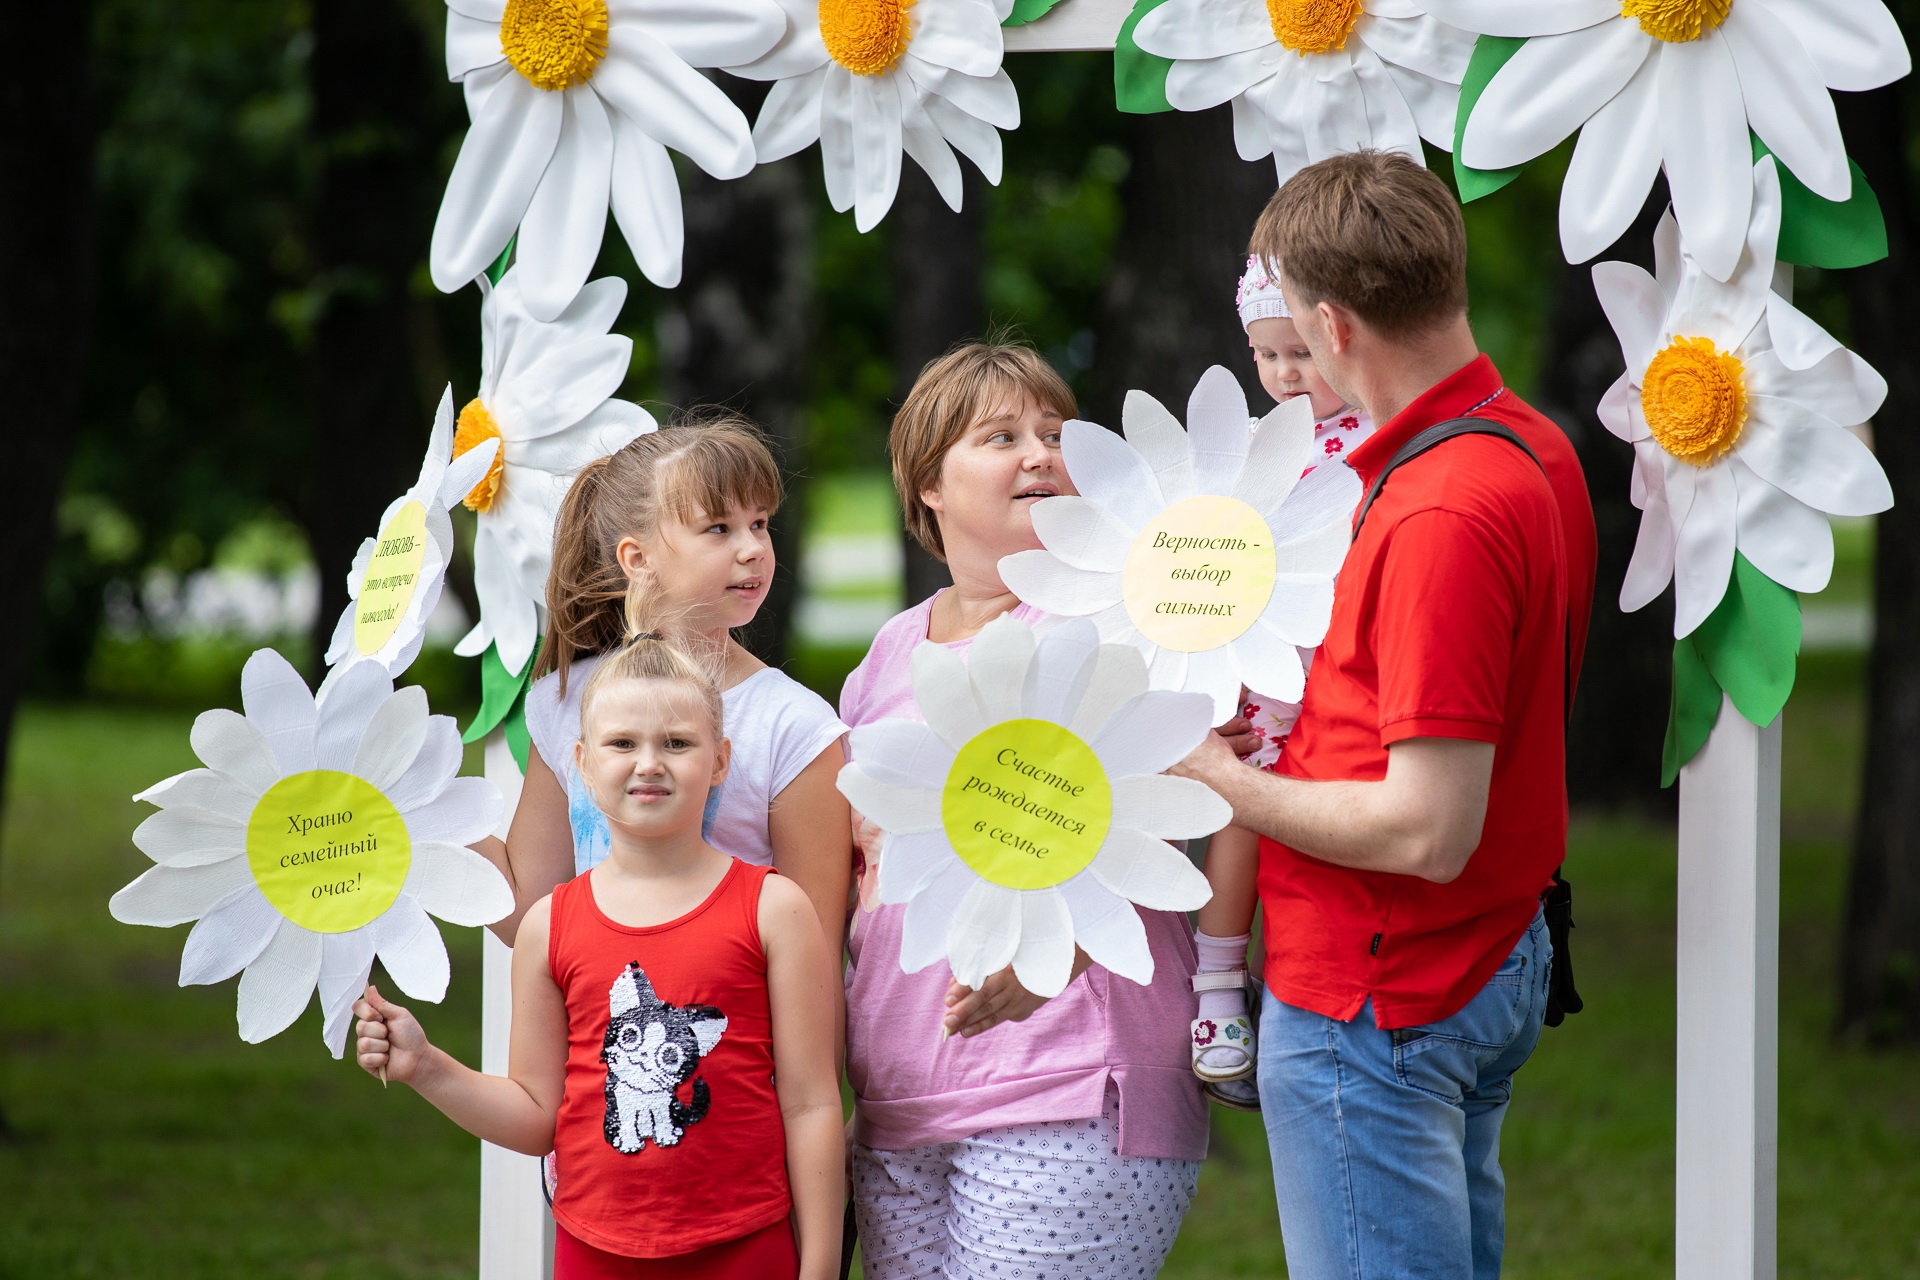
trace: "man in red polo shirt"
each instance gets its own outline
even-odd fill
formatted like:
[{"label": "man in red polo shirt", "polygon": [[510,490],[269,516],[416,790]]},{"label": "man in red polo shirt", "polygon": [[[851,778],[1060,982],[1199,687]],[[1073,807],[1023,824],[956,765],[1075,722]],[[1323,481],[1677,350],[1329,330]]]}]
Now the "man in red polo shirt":
[{"label": "man in red polo shirt", "polygon": [[1552,958],[1540,901],[1566,851],[1565,717],[1591,605],[1595,532],[1583,475],[1564,433],[1512,393],[1475,343],[1466,315],[1464,230],[1458,205],[1438,178],[1400,155],[1361,151],[1305,168],[1276,194],[1256,226],[1251,250],[1277,266],[1293,318],[1327,383],[1381,425],[1348,459],[1367,486],[1421,430],[1466,415],[1510,428],[1528,448],[1485,433],[1453,437],[1395,469],[1361,522],[1338,579],[1330,631],[1312,666],[1301,715],[1274,774],[1244,767],[1216,736],[1182,766],[1231,800],[1237,824],[1260,833],[1267,997],[1259,1028],[1258,1076],[1290,1273],[1297,1280],[1485,1280],[1499,1273],[1505,1219],[1497,1140],[1513,1077],[1539,1038]]}]

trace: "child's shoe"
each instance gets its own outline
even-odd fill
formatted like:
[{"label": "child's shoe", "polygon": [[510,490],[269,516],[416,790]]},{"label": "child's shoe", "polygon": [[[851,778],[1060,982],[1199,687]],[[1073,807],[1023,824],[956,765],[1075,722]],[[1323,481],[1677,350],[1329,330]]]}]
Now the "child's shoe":
[{"label": "child's shoe", "polygon": [[[1248,975],[1245,969],[1196,973],[1191,981],[1195,992],[1237,993],[1240,1012],[1196,1018],[1191,1025],[1191,1066],[1195,1075],[1205,1083],[1214,1084],[1243,1080],[1252,1075],[1255,1069],[1254,1029],[1245,1012],[1245,991]],[[1209,1005],[1216,1001],[1204,1000]]]},{"label": "child's shoe", "polygon": [[1259,1097],[1253,1076],[1238,1080],[1221,1082],[1205,1082],[1202,1086],[1203,1093],[1216,1103],[1240,1111],[1258,1113],[1261,1109]]}]

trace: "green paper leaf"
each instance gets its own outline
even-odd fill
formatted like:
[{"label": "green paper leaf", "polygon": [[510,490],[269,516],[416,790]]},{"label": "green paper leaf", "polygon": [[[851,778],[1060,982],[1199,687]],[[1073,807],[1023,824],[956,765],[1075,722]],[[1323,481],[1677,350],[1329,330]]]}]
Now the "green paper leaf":
[{"label": "green paper leaf", "polygon": [[1722,705],[1722,692],[1701,656],[1693,635],[1675,641],[1673,661],[1673,680],[1662,765],[1662,788],[1673,785],[1682,766],[1693,758],[1705,743],[1717,721]]},{"label": "green paper leaf", "polygon": [[497,286],[511,265],[517,244],[517,231],[510,239],[500,255],[485,273],[490,284]]},{"label": "green paper leaf", "polygon": [[[1829,201],[1810,191],[1783,163],[1779,164],[1782,204],[1777,254],[1780,261],[1821,268],[1850,268],[1878,261],[1888,256],[1887,230],[1878,199],[1856,163],[1849,160],[1852,182],[1851,196],[1844,202]],[[1771,152],[1757,136],[1752,137],[1754,161]]]},{"label": "green paper leaf", "polygon": [[1726,597],[1693,636],[1701,657],[1716,683],[1725,690],[1742,716],[1760,727],[1771,723],[1780,713],[1792,690],[1801,638],[1801,612],[1797,594],[1773,581],[1737,553]]},{"label": "green paper leaf", "polygon": [[1148,54],[1134,42],[1133,32],[1142,19],[1166,0],[1138,0],[1116,37],[1114,57],[1115,96],[1119,111],[1136,114],[1150,114],[1173,110],[1165,95],[1166,78],[1173,60]]},{"label": "green paper leaf", "polygon": [[1015,0],[1014,6],[1007,19],[1001,24],[1004,29],[1024,25],[1046,15],[1060,0]]},{"label": "green paper leaf", "polygon": [[529,757],[530,735],[526,722],[525,688],[516,699],[502,724],[505,741],[522,774],[526,772]]},{"label": "green paper leaf", "polygon": [[1525,42],[1525,38],[1481,35],[1478,39],[1462,82],[1457,110],[1453,152],[1455,178],[1460,200],[1465,203],[1497,191],[1518,177],[1528,167],[1524,164],[1500,170],[1481,170],[1468,167],[1459,158],[1462,138],[1471,112],[1491,79],[1514,55]]},{"label": "green paper leaf", "polygon": [[[524,736],[524,694],[540,648],[538,643],[523,670],[518,675],[508,672],[498,654],[497,646],[490,645],[481,657],[482,703],[473,721],[462,736],[462,741],[469,744],[480,741],[495,728],[507,723],[519,712]],[[519,752],[524,766],[524,748]]]}]

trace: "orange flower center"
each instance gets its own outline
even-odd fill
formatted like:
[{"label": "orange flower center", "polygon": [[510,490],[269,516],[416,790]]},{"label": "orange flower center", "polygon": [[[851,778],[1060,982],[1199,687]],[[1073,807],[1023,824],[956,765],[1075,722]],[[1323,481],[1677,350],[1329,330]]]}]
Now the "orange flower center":
[{"label": "orange flower center", "polygon": [[1652,359],[1642,381],[1641,408],[1654,439],[1674,458],[1694,466],[1711,466],[1737,443],[1747,418],[1743,365],[1736,354],[1719,352],[1709,339],[1677,337]]},{"label": "orange flower center", "polygon": [[1277,41],[1285,48],[1302,56],[1343,49],[1363,11],[1361,0],[1266,0],[1272,30]]},{"label": "orange flower center", "polygon": [[818,10],[819,29],[825,48],[835,62],[855,75],[874,75],[888,71],[906,50],[911,38],[909,10],[914,0],[821,0]]},{"label": "orange flower center", "polygon": [[1718,27],[1727,17],[1733,0],[1621,0],[1621,17],[1636,20],[1645,34],[1662,41],[1675,43],[1691,41]]},{"label": "orange flower center", "polygon": [[544,90],[555,91],[573,87],[589,80],[607,51],[608,14],[604,0],[508,0],[500,24],[501,47],[510,64],[531,83]]},{"label": "orange flower center", "polygon": [[457,419],[452,456],[456,458],[489,439],[501,439],[501,446],[495,455],[485,475],[463,499],[463,505],[472,511],[485,513],[499,497],[504,471],[504,439],[492,416],[480,399],[475,398],[462,409]]}]

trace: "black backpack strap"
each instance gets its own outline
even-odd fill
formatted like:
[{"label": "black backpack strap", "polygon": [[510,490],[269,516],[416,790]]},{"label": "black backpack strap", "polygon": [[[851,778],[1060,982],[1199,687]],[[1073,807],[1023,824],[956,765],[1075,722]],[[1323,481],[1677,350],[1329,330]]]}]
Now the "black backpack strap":
[{"label": "black backpack strap", "polygon": [[[1567,1014],[1580,1012],[1584,1004],[1575,987],[1570,949],[1570,932],[1573,927],[1571,886],[1556,869],[1542,904],[1553,948],[1554,960],[1544,1021],[1547,1026],[1559,1026]],[[1399,467],[1447,441],[1464,435],[1486,435],[1503,439],[1526,454],[1546,475],[1543,463],[1517,432],[1498,422],[1467,416],[1445,421],[1420,431],[1399,448],[1372,481],[1354,517],[1353,530],[1355,537],[1390,476]],[[1571,665],[1571,617],[1569,608],[1563,640],[1564,684],[1563,726],[1570,721],[1574,687]]]}]

